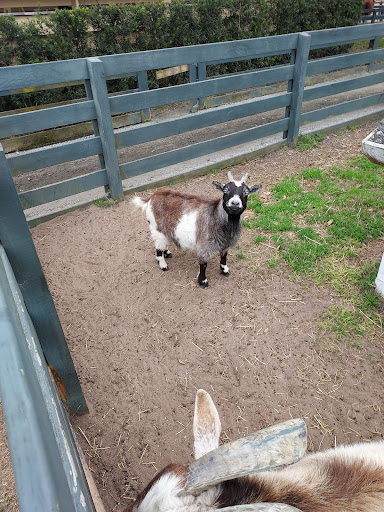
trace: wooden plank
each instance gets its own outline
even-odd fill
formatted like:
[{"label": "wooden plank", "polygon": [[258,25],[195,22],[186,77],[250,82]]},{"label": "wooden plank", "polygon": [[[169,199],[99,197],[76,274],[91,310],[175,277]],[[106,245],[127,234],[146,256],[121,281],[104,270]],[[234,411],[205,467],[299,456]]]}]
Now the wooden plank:
[{"label": "wooden plank", "polygon": [[172,76],[186,72],[188,72],[190,66],[186,65],[178,65],[180,66],[176,66],[156,71],[156,78],[157,80]]},{"label": "wooden plank", "polygon": [[290,147],[296,145],[299,134],[300,122],[300,117],[302,109],[302,104],[308,58],[311,38],[309,34],[303,33],[299,35],[298,44],[296,51],[296,55],[295,70],[293,78],[292,91],[292,100],[289,119],[287,138],[287,142]]},{"label": "wooden plank", "polygon": [[214,65],[224,63],[236,62],[261,58],[279,55],[285,55],[290,53],[294,50],[291,48],[281,48],[277,53],[275,50],[271,51],[258,52],[260,53],[252,55],[247,55],[240,58],[238,57],[233,57],[229,59],[227,58],[214,61],[207,61],[205,65]]},{"label": "wooden plank", "polygon": [[17,114],[6,116],[0,116],[0,138],[2,138],[29,133],[86,121],[96,118],[96,113],[93,101],[86,101],[73,104],[55,107],[24,113]]},{"label": "wooden plank", "polygon": [[[148,76],[146,71],[139,71],[137,75],[139,88],[140,91],[145,91],[149,89],[148,84]],[[141,110],[142,122],[145,122],[151,120],[151,115],[150,110],[151,109],[147,108]]]},{"label": "wooden plank", "polygon": [[312,75],[332,71],[343,69],[350,67],[371,63],[378,60],[384,60],[384,49],[380,49],[378,50],[373,50],[346,55],[340,55],[319,59],[310,60],[308,63],[307,72],[308,75]]},{"label": "wooden plank", "polygon": [[228,76],[205,81],[186,84],[143,92],[138,92],[126,95],[110,98],[111,111],[113,115],[121,113],[149,107],[153,107],[182,101],[191,100],[195,98],[209,96],[263,85],[276,82],[288,80],[293,78],[294,66],[285,66],[274,69],[270,69],[238,74],[234,76]]},{"label": "wooden plank", "polygon": [[116,149],[107,88],[106,83],[103,64],[101,60],[97,58],[89,58],[87,61],[89,70],[90,80],[93,95],[97,116],[98,128],[102,145],[106,171],[108,175],[109,186],[111,197],[116,200],[123,198],[123,192]]},{"label": "wooden plank", "polygon": [[55,146],[8,157],[8,162],[13,176],[34,170],[43,168],[78,159],[96,155],[102,152],[102,146],[100,137],[94,137],[83,140],[56,145]]},{"label": "wooden plank", "polygon": [[375,37],[384,35],[384,26],[378,23],[379,24],[359,25],[349,27],[337,28],[323,30],[311,31],[311,50],[316,49],[356,42],[356,41],[373,39]]},{"label": "wooden plank", "polygon": [[151,125],[139,126],[122,131],[115,135],[116,145],[120,148],[142,143],[177,134],[231,121],[240,118],[245,117],[275,109],[283,108],[290,104],[291,98],[291,93],[283,93],[272,97],[257,99],[251,102],[241,103],[237,105],[228,105],[215,108],[214,110],[204,111],[178,119],[158,123]]},{"label": "wooden plank", "polygon": [[138,175],[185,161],[245,143],[270,135],[284,131],[288,126],[288,119],[283,119],[277,121],[217,138],[156,155],[120,165],[121,174],[123,179]]},{"label": "wooden plank", "polygon": [[[94,98],[90,80],[88,79],[87,78],[84,82],[87,98],[92,101],[94,106]],[[99,137],[100,135],[97,119],[97,114],[96,114],[94,119],[92,119],[92,128],[94,136]],[[100,169],[104,169],[105,167],[105,162],[103,153],[99,153],[98,156],[99,161]],[[96,113],[96,109],[95,107],[95,111]],[[106,191],[107,193],[107,188]]]},{"label": "wooden plank", "polygon": [[380,105],[384,106],[384,99],[383,94],[377,94],[349,101],[340,103],[339,104],[308,112],[301,114],[301,124],[311,122],[315,122],[326,118],[331,116],[335,116],[344,114],[348,112],[365,108],[375,105]]},{"label": "wooden plank", "polygon": [[312,100],[353,90],[360,89],[384,82],[384,73],[376,73],[352,79],[318,85],[304,90],[304,101]]},{"label": "wooden plank", "polygon": [[295,48],[297,41],[297,34],[288,34],[261,38],[240,40],[236,41],[216,43],[174,48],[163,49],[100,57],[104,64],[106,76],[113,75],[123,68],[125,72],[134,72],[153,69],[158,69],[200,62],[207,62],[235,58],[241,59],[250,55],[257,55],[264,52],[269,52],[271,56]]},{"label": "wooden plank", "polygon": [[7,429],[7,438],[10,450],[18,495],[18,503],[21,512],[34,511],[62,510],[68,512],[95,512],[78,454],[75,440],[72,435],[67,416],[63,408],[52,378],[50,374],[34,327],[32,323],[4,247],[0,243],[0,389],[4,416]]},{"label": "wooden plank", "polygon": [[17,281],[23,294],[24,300],[42,346],[48,364],[52,364],[63,380],[67,393],[67,404],[75,413],[80,414],[87,412],[87,407],[54,304],[45,279],[18,196],[4,153],[0,144],[0,239],[7,254]]},{"label": "wooden plank", "polygon": [[62,61],[4,67],[0,67],[0,91],[7,91],[8,95],[17,92],[30,92],[30,88],[45,85],[62,84],[75,81],[82,81],[87,78],[89,78],[86,59],[75,59]]},{"label": "wooden plank", "polygon": [[105,168],[92,173],[53,184],[35,189],[19,193],[19,198],[24,210],[33,207],[80,193],[99,187],[108,185],[108,176]]},{"label": "wooden plank", "polygon": [[[189,83],[193,83],[198,81],[198,75],[197,64],[190,64],[189,67]],[[197,112],[200,102],[198,98],[195,98],[191,100],[191,112]]]}]

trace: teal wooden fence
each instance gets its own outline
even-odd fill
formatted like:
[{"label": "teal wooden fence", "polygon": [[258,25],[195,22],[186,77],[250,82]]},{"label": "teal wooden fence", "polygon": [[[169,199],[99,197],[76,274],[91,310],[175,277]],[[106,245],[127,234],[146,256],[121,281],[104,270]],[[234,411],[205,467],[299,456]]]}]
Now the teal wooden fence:
[{"label": "teal wooden fence", "polygon": [[362,14],[360,21],[364,23],[371,23],[380,22],[384,20],[384,6],[382,5],[378,5],[371,9],[363,9]]},{"label": "teal wooden fence", "polygon": [[[380,83],[384,81],[384,73],[377,70],[373,73],[367,70],[384,59],[384,49],[377,48],[379,39],[384,35],[384,24],[377,23],[357,26],[254,39],[151,51],[0,68],[0,95],[40,88],[54,87],[59,84],[84,82],[86,86],[87,101],[8,116],[0,117],[0,139],[87,121],[94,122],[94,136],[28,152],[7,155],[7,161],[13,176],[86,157],[99,155],[100,169],[85,175],[19,194],[22,206],[26,209],[102,186],[106,187],[114,199],[121,199],[123,192],[121,182],[124,179],[281,132],[291,146],[296,142],[302,124],[383,103],[384,99],[381,93],[303,113],[302,106],[305,102]],[[250,88],[255,88],[276,82],[286,83],[286,91],[272,97],[259,97],[246,104],[235,104],[187,115],[182,118],[156,123],[146,123],[117,132],[113,130],[110,116],[140,110],[148,113],[150,108],[190,100],[196,104],[199,98]],[[130,162],[118,163],[117,150],[161,138],[226,122],[259,113],[265,113],[278,108],[285,109],[285,115],[276,121]],[[291,55],[290,63],[222,77],[206,79],[206,66],[216,63],[282,55]],[[166,68],[186,64],[190,67],[190,83],[169,87],[147,90],[147,73],[151,70]],[[316,87],[305,87],[305,77],[363,65],[367,67],[366,75]],[[308,58],[310,50],[356,42],[362,40],[372,40],[372,48],[365,51],[313,60]],[[140,78],[144,90],[108,97],[106,82],[109,78],[134,74]]]},{"label": "teal wooden fence", "polygon": [[13,465],[20,510],[24,512],[40,511],[94,512],[94,507],[75,439],[72,433],[69,421],[47,366],[44,353],[7,255],[0,242],[0,392],[7,430],[7,436]]},{"label": "teal wooden fence", "polygon": [[[384,82],[384,72],[380,71],[380,62],[384,60],[384,49],[378,48],[378,42],[384,33],[384,24],[378,23],[351,27],[247,40],[74,60],[0,68],[0,94],[5,95],[75,83],[84,82],[87,100],[77,103],[0,117],[0,139],[88,121],[93,121],[94,133],[92,137],[18,154],[5,155],[0,145],[0,385],[21,510],[57,510],[46,503],[60,503],[60,509],[65,511],[93,509],[74,440],[47,368],[47,363],[53,365],[62,377],[68,394],[67,404],[74,412],[83,413],[87,408],[50,294],[30,234],[23,210],[101,186],[107,187],[113,199],[123,196],[123,179],[278,133],[291,145],[295,143],[302,125],[342,113],[377,105],[378,109],[384,109],[384,94],[375,94],[339,104],[303,113],[302,105],[308,101]],[[150,108],[188,100],[192,101],[195,110],[202,98],[278,82],[285,83],[285,91],[271,97],[257,97],[252,101],[194,113],[174,120],[144,124],[118,132],[113,131],[111,116],[139,110],[148,116]],[[118,149],[202,128],[261,113],[266,113],[279,108],[284,112],[281,119],[224,136],[126,163],[118,163]],[[99,155],[100,169],[85,175],[17,194],[12,176],[83,158]],[[276,56],[291,55],[289,64],[207,79],[206,67],[215,63]],[[148,71],[188,64],[191,82],[182,85],[148,90]],[[359,77],[313,87],[305,87],[307,76],[363,65],[374,71]],[[373,41],[370,49],[311,61],[310,50],[362,41]],[[139,77],[140,91],[108,97],[106,81],[113,77],[132,75]],[[20,417],[26,418],[26,422],[17,422]]]}]

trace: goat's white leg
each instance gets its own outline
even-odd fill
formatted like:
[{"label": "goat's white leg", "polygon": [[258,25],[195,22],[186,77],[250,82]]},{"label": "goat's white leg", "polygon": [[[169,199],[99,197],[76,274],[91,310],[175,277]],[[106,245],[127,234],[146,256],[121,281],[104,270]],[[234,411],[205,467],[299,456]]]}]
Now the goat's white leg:
[{"label": "goat's white leg", "polygon": [[146,215],[150,230],[152,238],[155,244],[156,254],[156,260],[158,261],[160,268],[164,271],[168,270],[168,266],[164,259],[173,256],[168,249],[168,240],[164,234],[160,232],[157,228],[157,223],[154,215],[152,210],[151,201],[147,203]]},{"label": "goat's white leg", "polygon": [[229,269],[227,265],[227,251],[225,252],[220,254],[220,270],[221,274],[227,277],[230,273]]},{"label": "goat's white leg", "polygon": [[168,248],[168,241],[166,237],[160,232],[156,229],[150,225],[151,234],[153,239],[155,243],[156,255],[156,260],[158,261],[160,268],[164,271],[168,271],[168,266],[164,258],[169,258],[171,254]]}]

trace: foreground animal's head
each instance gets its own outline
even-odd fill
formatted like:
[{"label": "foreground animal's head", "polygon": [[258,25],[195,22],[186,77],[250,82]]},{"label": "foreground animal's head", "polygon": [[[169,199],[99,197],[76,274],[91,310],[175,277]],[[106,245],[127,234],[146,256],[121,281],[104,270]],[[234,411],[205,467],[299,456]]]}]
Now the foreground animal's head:
[{"label": "foreground animal's head", "polygon": [[171,464],[158,473],[133,504],[127,507],[123,512],[213,512],[222,507],[221,498],[224,484],[240,475],[260,469],[272,468],[295,462],[302,457],[306,449],[306,428],[303,420],[290,420],[279,425],[268,428],[219,447],[221,425],[218,412],[209,394],[203,390],[197,390],[193,427],[195,461],[188,465]]},{"label": "foreground animal's head", "polygon": [[246,180],[249,174],[245,174],[240,181],[235,181],[232,174],[229,170],[228,175],[229,182],[224,185],[216,181],[212,181],[215,187],[223,192],[223,209],[230,215],[235,215],[237,216],[242,214],[246,208],[249,195],[256,192],[262,188],[262,185],[246,186]]}]

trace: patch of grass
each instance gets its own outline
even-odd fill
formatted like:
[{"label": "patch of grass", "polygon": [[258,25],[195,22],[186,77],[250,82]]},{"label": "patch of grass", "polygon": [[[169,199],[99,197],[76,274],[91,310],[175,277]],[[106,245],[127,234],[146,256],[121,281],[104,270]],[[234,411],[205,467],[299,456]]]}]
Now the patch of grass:
[{"label": "patch of grass", "polygon": [[254,243],[257,245],[263,243],[267,238],[266,236],[262,235],[257,235],[255,239],[254,238]]},{"label": "patch of grass", "polygon": [[356,126],[354,125],[347,125],[347,130],[354,132],[356,130]]},{"label": "patch of grass", "polygon": [[110,207],[115,205],[119,202],[118,201],[110,199],[111,198],[102,198],[94,201],[94,204],[99,207]]},{"label": "patch of grass", "polygon": [[254,210],[254,216],[249,222],[252,229],[258,229],[259,233],[254,242],[259,243],[265,239],[267,233],[278,251],[267,262],[268,268],[275,268],[285,261],[297,275],[305,275],[319,285],[329,286],[341,299],[341,305],[329,307],[320,320],[321,328],[331,333],[337,341],[353,340],[357,349],[356,338],[371,334],[378,330],[382,333],[384,321],[384,301],[376,294],[374,282],[378,269],[378,263],[362,264],[358,260],[363,247],[371,240],[384,235],[384,168],[371,163],[366,157],[358,157],[349,162],[342,168],[318,169],[305,169],[296,176],[287,177],[272,189],[271,204],[263,204],[257,196],[251,196],[248,206]]},{"label": "patch of grass", "polygon": [[317,134],[311,135],[303,134],[305,135],[300,135],[297,142],[296,149],[301,152],[314,148],[318,147],[319,143],[320,143],[324,140],[324,136],[321,134]]},{"label": "patch of grass", "polygon": [[[356,339],[356,337],[361,337],[366,334],[366,330],[364,327],[363,316],[359,312],[338,306],[330,306],[321,317],[318,325],[324,330],[333,333],[337,341],[345,341],[351,339]],[[356,345],[356,342],[352,342]]]},{"label": "patch of grass", "polygon": [[237,253],[236,256],[238,259],[242,260],[246,258],[246,256],[242,253]]}]

